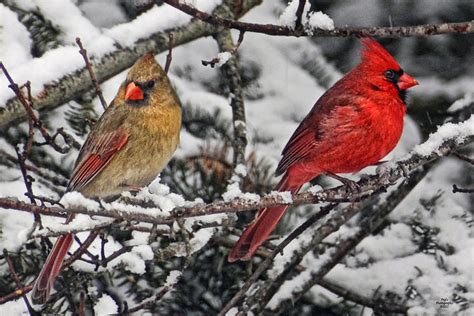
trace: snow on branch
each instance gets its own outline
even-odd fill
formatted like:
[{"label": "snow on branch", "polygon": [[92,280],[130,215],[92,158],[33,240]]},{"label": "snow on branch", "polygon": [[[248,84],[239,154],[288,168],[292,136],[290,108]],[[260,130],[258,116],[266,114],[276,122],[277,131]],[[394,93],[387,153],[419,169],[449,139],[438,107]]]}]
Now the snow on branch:
[{"label": "snow on branch", "polygon": [[[107,217],[127,222],[136,221],[146,223],[169,225],[180,219],[224,213],[233,213],[281,205],[291,205],[296,206],[306,204],[313,204],[325,202],[353,202],[360,201],[383,191],[389,186],[393,185],[399,180],[408,176],[408,174],[420,166],[447,155],[459,148],[474,141],[474,116],[459,124],[447,123],[439,128],[437,132],[433,133],[426,142],[415,149],[412,153],[402,160],[398,161],[387,167],[383,171],[376,175],[369,176],[358,181],[359,192],[354,193],[347,185],[316,191],[310,190],[306,192],[294,195],[292,199],[288,199],[285,194],[269,194],[257,199],[247,199],[238,197],[229,201],[208,203],[195,203],[191,206],[177,206],[170,210],[163,210],[160,205],[149,199],[143,200],[130,198],[129,205],[115,202],[93,207],[86,207],[92,201],[84,198],[76,205],[67,208],[39,206],[23,202],[13,198],[0,198],[0,207],[4,209],[13,209],[38,214],[57,216],[73,213]],[[146,197],[154,194],[145,194]]]},{"label": "snow on branch", "polygon": [[[247,32],[263,33],[268,35],[279,36],[297,36],[332,37],[364,36],[385,37],[393,37],[391,38],[418,36],[428,36],[441,34],[466,33],[474,33],[474,21],[470,21],[454,23],[429,24],[409,26],[387,27],[340,27],[332,29],[328,28],[311,28],[312,24],[317,25],[317,23],[311,23],[309,28],[294,28],[282,25],[268,24],[262,24],[242,22],[232,19],[223,18],[217,15],[205,13],[179,0],[162,0],[166,3],[209,24],[221,26]],[[296,20],[299,15],[294,16]]]}]

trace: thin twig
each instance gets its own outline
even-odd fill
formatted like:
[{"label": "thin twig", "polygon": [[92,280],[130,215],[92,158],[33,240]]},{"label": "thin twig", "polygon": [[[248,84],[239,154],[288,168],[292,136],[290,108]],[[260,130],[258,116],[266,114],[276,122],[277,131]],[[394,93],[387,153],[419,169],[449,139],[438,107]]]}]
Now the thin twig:
[{"label": "thin twig", "polygon": [[85,316],[85,294],[82,290],[80,293],[80,299],[79,312],[79,316]]},{"label": "thin twig", "polygon": [[[4,249],[3,252],[5,259],[6,260],[11,274],[16,284],[18,290],[19,289],[23,289],[24,288],[19,277],[18,276],[15,270],[14,265],[6,249]],[[26,296],[24,291],[22,290],[22,294],[21,295],[30,314],[31,315],[41,315],[33,309],[27,297]]]},{"label": "thin twig", "polygon": [[296,11],[295,13],[296,17],[295,26],[295,30],[302,30],[303,28],[302,21],[302,17],[304,9],[306,2],[306,0],[299,0],[298,6]]},{"label": "thin twig", "polygon": [[84,60],[85,64],[90,76],[93,85],[95,89],[96,93],[100,100],[102,106],[104,110],[107,108],[107,104],[104,97],[103,96],[101,89],[94,72],[90,61],[87,54],[87,50],[84,49],[81,41],[79,37],[76,37],[76,42],[80,49],[79,52],[82,56]]},{"label": "thin twig", "polygon": [[463,188],[459,187],[455,184],[453,184],[452,192],[455,193],[474,193],[474,188]]},{"label": "thin twig", "polygon": [[[61,153],[67,153],[71,148],[71,144],[66,142],[66,138],[64,138],[67,145],[66,147],[62,147],[57,144],[49,133],[44,126],[43,122],[40,120],[33,109],[33,106],[30,89],[28,89],[28,98],[27,100],[16,83],[10,75],[4,64],[0,61],[0,69],[2,70],[10,84],[9,86],[13,91],[21,104],[24,108],[28,116],[28,119],[33,123],[34,127],[38,128],[44,139],[46,143],[52,147],[57,151]],[[70,135],[68,135],[67,139],[75,139]],[[28,88],[29,86],[29,81],[24,85]],[[65,134],[64,130],[62,133]]]},{"label": "thin twig", "polygon": [[174,37],[172,32],[170,32],[168,36],[168,47],[169,45],[168,53],[166,57],[166,62],[164,70],[167,75],[172,61],[172,53]]},{"label": "thin twig", "polygon": [[461,154],[457,152],[453,152],[452,154],[458,158],[472,165],[474,165],[474,159]]}]

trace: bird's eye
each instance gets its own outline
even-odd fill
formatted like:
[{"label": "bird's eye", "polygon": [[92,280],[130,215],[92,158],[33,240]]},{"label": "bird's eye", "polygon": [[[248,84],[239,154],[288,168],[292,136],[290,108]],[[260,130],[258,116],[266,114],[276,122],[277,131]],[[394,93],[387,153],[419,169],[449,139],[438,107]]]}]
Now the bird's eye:
[{"label": "bird's eye", "polygon": [[154,87],[155,83],[155,81],[154,80],[150,80],[146,82],[145,81],[144,87],[148,89],[150,89]]},{"label": "bird's eye", "polygon": [[394,80],[396,75],[395,71],[391,69],[390,69],[386,71],[385,71],[384,75],[386,79],[390,80]]}]

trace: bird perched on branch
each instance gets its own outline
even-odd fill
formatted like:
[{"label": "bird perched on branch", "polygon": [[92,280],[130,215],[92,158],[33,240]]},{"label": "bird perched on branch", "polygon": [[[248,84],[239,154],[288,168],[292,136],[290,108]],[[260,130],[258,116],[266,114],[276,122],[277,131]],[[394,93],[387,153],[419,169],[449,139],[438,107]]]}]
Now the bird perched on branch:
[{"label": "bird perched on branch", "polygon": [[[151,183],[171,158],[178,145],[181,125],[181,107],[180,102],[166,74],[156,62],[153,54],[149,53],[140,58],[129,71],[116,96],[91,131],[78,156],[72,176],[66,191],[77,191],[89,198],[104,198],[113,196],[128,190],[136,190]],[[73,234],[67,234],[58,238],[41,271],[33,287],[32,297],[33,303],[40,304],[47,302],[52,287],[60,271],[65,256],[73,241]],[[70,215],[67,222],[74,218]]]},{"label": "bird perched on branch", "polygon": [[[293,194],[297,193],[303,184],[320,175],[329,175],[347,183],[348,179],[337,176],[336,173],[352,173],[374,164],[388,154],[397,144],[402,134],[404,114],[406,110],[405,93],[407,89],[418,84],[416,80],[403,71],[394,58],[376,40],[365,38],[361,40],[363,46],[361,62],[323,94],[296,130],[283,150],[281,159],[275,173],[283,177],[275,189],[279,191],[289,191]],[[228,260],[232,262],[238,260],[248,260],[272,232],[283,215],[288,206],[278,206],[259,210],[255,219],[247,227],[229,255]]]}]

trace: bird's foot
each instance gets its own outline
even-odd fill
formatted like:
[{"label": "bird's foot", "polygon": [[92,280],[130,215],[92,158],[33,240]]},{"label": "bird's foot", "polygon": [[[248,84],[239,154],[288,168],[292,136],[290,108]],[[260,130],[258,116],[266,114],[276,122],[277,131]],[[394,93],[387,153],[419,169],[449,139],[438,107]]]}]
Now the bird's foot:
[{"label": "bird's foot", "polygon": [[326,175],[335,179],[346,185],[351,193],[359,193],[360,191],[360,187],[357,182],[354,181],[347,178],[345,178],[333,173],[326,173]]}]

